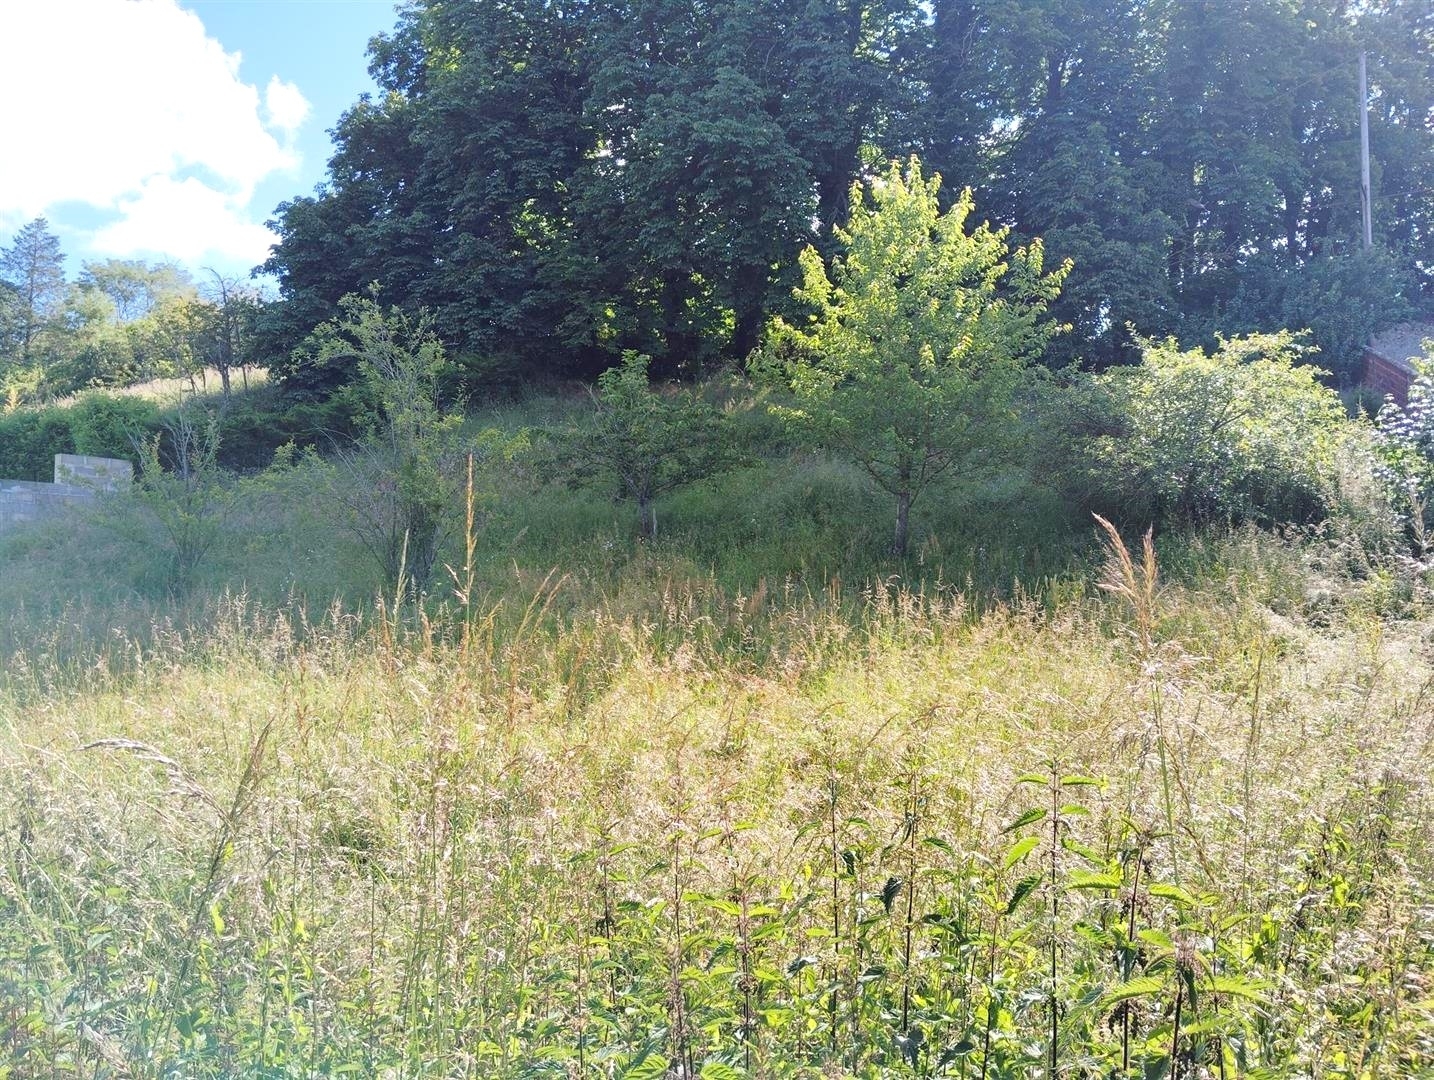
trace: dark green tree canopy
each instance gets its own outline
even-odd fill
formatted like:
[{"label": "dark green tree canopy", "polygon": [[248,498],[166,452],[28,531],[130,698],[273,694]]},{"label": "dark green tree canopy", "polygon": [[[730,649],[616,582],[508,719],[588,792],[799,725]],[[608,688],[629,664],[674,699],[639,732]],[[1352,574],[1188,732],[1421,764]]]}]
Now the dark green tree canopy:
[{"label": "dark green tree canopy", "polygon": [[[377,280],[392,303],[429,307],[457,365],[472,372],[596,373],[630,349],[646,353],[660,376],[746,356],[769,317],[789,309],[798,252],[809,243],[829,259],[853,183],[878,160],[914,153],[947,179],[945,199],[966,188],[1018,244],[1041,236],[1053,261],[1075,263],[1051,314],[1073,329],[1052,345],[1051,357],[1108,365],[1139,353],[1130,332],[1212,342],[1215,334],[1280,329],[1288,319],[1310,318],[1323,363],[1347,381],[1364,335],[1434,298],[1434,130],[1434,8],[1391,0],[847,0],[513,0],[492,4],[415,0],[369,51],[381,95],[359,101],[338,123],[328,181],[315,194],[282,204],[274,221],[281,238],[268,265],[284,297],[260,326],[272,352],[286,352],[346,294]],[[1360,254],[1357,65],[1360,51],[1369,55],[1376,259]],[[1321,324],[1299,299],[1314,294],[1366,314],[1335,326]],[[304,389],[304,371],[279,366],[291,388]]]}]

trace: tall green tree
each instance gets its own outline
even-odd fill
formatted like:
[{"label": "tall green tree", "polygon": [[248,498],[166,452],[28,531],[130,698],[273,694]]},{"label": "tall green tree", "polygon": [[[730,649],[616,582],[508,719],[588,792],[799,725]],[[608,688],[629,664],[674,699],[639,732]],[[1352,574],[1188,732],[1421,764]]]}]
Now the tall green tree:
[{"label": "tall green tree", "polygon": [[[274,222],[281,239],[266,267],[279,280],[282,302],[267,308],[256,330],[286,387],[318,396],[353,372],[286,363],[291,348],[347,294],[379,280],[389,302],[433,310],[434,326],[470,379],[492,371],[597,373],[630,349],[650,355],[659,375],[744,356],[766,318],[789,309],[790,286],[802,275],[793,255],[809,242],[828,260],[862,163],[915,152],[953,182],[946,203],[967,186],[1019,244],[1041,236],[1053,260],[1076,263],[1051,315],[1072,326],[1048,357],[1103,365],[1136,359],[1135,332],[1211,342],[1217,332],[1271,330],[1303,313],[1291,296],[1369,292],[1390,297],[1367,326],[1434,299],[1434,207],[1425,180],[1434,170],[1434,10],[1401,0],[646,0],[416,0],[369,50],[380,92],[340,118],[328,179],[317,193],[282,204]],[[1359,255],[1357,58],[1369,53],[1377,261]],[[1348,374],[1363,327],[1316,330],[1325,364]]]},{"label": "tall green tree", "polygon": [[829,270],[814,247],[801,254],[803,284],[797,295],[813,312],[804,323],[777,322],[767,359],[788,385],[797,403],[784,413],[825,446],[855,461],[897,504],[892,548],[901,557],[908,551],[910,507],[929,486],[953,469],[973,466],[993,451],[1012,427],[1011,404],[1026,365],[1038,356],[1058,329],[1045,315],[1070,267],[1044,272],[1040,241],[1012,251],[1005,231],[986,224],[967,227],[975,205],[968,190],[943,214],[939,207],[940,176],[925,177],[914,158],[904,169],[894,163],[867,188],[853,187],[851,223],[837,232],[841,250]]},{"label": "tall green tree", "polygon": [[141,260],[111,259],[84,263],[77,282],[80,288],[99,292],[108,298],[114,306],[114,317],[122,323],[149,315],[162,300],[193,293],[194,285],[188,271],[172,262],[149,264]]},{"label": "tall green tree", "polygon": [[58,237],[51,232],[47,220],[42,217],[29,222],[17,232],[10,246],[0,250],[0,278],[11,290],[11,312],[12,336],[10,362],[20,366],[29,366],[40,358],[45,336],[57,333],[62,328],[58,318],[67,290],[63,267],[64,260]]}]

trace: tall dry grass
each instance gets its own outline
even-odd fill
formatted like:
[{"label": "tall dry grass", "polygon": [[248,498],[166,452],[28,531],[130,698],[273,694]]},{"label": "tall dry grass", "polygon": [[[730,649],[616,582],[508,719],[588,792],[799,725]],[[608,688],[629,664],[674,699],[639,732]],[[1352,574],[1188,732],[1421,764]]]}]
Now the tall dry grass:
[{"label": "tall dry grass", "polygon": [[1160,588],[1153,548],[1135,557],[1110,529],[1105,585],[987,605],[951,589],[762,589],[734,596],[699,578],[657,578],[647,594],[569,595],[562,575],[526,576],[485,595],[456,567],[464,600],[445,613],[386,603],[377,615],[260,607],[235,595],[209,609],[203,629],[166,629],[49,671],[43,654],[15,659],[0,702],[0,1075],[217,1076],[1035,1076],[1421,1076],[1434,1060],[1430,661],[1421,624],[1350,615],[1320,627],[1271,611],[1252,582],[1267,564],[1223,553],[1224,575]]}]

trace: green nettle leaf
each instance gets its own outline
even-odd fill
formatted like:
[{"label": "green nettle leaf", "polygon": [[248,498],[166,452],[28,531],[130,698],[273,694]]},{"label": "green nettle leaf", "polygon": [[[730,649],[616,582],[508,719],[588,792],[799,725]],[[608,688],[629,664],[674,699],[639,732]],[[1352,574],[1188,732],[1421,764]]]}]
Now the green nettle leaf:
[{"label": "green nettle leaf", "polygon": [[660,1053],[652,1052],[643,1052],[636,1061],[623,1071],[622,1075],[625,1080],[660,1080],[667,1075],[669,1064],[668,1059]]},{"label": "green nettle leaf", "polygon": [[1186,907],[1193,907],[1198,906],[1199,900],[1180,886],[1164,883],[1157,883],[1150,886],[1149,891],[1152,896],[1170,900],[1178,905]]},{"label": "green nettle leaf", "polygon": [[1068,887],[1074,889],[1091,889],[1116,890],[1122,887],[1123,881],[1120,875],[1077,870],[1072,872],[1067,879]]},{"label": "green nettle leaf", "polygon": [[1143,976],[1129,981],[1108,991],[1100,1000],[1100,1011],[1107,1011],[1122,1002],[1142,997],[1163,994],[1172,988],[1170,980],[1154,976]]},{"label": "green nettle leaf", "polygon": [[1010,868],[1028,856],[1040,842],[1039,836],[1028,836],[1017,842],[1007,853],[1003,860],[1003,867]]},{"label": "green nettle leaf", "polygon": [[741,1080],[743,1073],[727,1063],[708,1061],[700,1067],[699,1074],[702,1080]]},{"label": "green nettle leaf", "polygon": [[1034,873],[1022,878],[1015,886],[1005,908],[1005,914],[1009,915],[1014,913],[1021,903],[1025,899],[1039,886],[1042,880],[1042,874]]},{"label": "green nettle leaf", "polygon": [[1201,983],[1202,988],[1208,992],[1243,998],[1258,1003],[1264,1001],[1264,992],[1269,989],[1269,984],[1261,980],[1249,979],[1237,976],[1216,976],[1208,981]]},{"label": "green nettle leaf", "polygon": [[1013,832],[1027,825],[1043,820],[1047,812],[1041,808],[1033,808],[1025,812],[1003,829],[1003,833]]}]

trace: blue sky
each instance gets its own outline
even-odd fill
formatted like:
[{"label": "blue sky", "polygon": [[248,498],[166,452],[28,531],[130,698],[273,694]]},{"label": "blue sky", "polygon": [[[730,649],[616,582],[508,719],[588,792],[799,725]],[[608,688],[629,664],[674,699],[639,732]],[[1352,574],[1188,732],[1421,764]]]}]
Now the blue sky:
[{"label": "blue sky", "polygon": [[327,131],[362,92],[375,90],[366,73],[368,38],[392,28],[396,19],[393,0],[20,0],[6,7],[0,45],[0,142],[0,246],[24,223],[43,214],[60,237],[70,277],[88,260],[110,257],[176,261],[195,270],[205,265],[240,274],[262,259],[272,238],[262,225],[280,201],[314,190],[332,148]]}]

